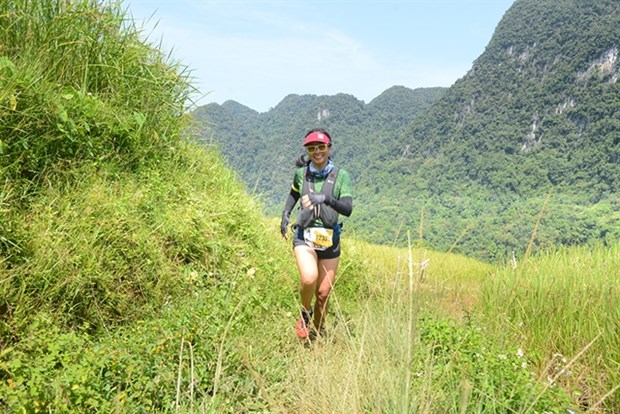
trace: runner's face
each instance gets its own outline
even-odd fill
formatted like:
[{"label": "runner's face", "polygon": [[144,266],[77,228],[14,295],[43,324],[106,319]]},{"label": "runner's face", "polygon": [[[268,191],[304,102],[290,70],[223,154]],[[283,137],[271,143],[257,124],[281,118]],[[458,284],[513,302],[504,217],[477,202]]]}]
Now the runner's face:
[{"label": "runner's face", "polygon": [[323,145],[316,143],[307,145],[308,153],[310,159],[316,168],[320,169],[326,166],[328,162],[328,158],[330,153],[331,147],[330,145]]}]

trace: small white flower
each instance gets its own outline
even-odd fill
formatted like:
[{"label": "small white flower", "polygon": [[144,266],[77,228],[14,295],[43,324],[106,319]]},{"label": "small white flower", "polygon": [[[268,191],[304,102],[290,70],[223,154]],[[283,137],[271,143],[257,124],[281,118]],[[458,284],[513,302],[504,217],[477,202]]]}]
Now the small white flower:
[{"label": "small white flower", "polygon": [[518,358],[522,358],[524,355],[524,353],[522,349],[521,348],[517,348],[519,349],[517,350],[516,355]]}]

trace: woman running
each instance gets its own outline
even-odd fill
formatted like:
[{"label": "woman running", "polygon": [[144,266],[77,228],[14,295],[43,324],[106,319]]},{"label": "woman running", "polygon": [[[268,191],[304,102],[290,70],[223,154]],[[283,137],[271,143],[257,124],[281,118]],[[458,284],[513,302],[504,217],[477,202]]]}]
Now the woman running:
[{"label": "woman running", "polygon": [[[301,314],[296,326],[296,334],[301,339],[315,339],[317,335],[324,334],[324,326],[328,305],[328,298],[335,281],[339,261],[341,224],[337,222],[340,214],[350,216],[352,212],[352,198],[349,175],[346,171],[335,166],[330,156],[332,148],[332,140],[329,134],[321,129],[314,129],[306,134],[303,142],[308,158],[302,156],[298,162],[291,189],[282,214],[281,229],[282,236],[286,239],[291,212],[299,199],[301,199],[296,222],[293,226],[294,235],[293,240],[294,253],[300,274]],[[313,307],[312,298],[316,299]]]}]

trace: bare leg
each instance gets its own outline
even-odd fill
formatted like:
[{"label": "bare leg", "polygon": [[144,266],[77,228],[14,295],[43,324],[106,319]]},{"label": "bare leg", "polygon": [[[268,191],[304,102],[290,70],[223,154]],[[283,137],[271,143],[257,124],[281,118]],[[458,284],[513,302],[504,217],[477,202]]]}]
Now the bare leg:
[{"label": "bare leg", "polygon": [[329,259],[322,259],[318,260],[318,278],[315,284],[316,288],[315,292],[316,300],[314,308],[314,323],[318,332],[320,332],[327,314],[329,294],[335,282],[337,269],[339,262],[339,257]]},{"label": "bare leg", "polygon": [[319,278],[318,259],[315,251],[309,247],[305,246],[296,246],[294,249],[295,256],[300,275],[300,293],[302,305],[306,310],[311,311],[312,301],[317,287],[317,281]]}]

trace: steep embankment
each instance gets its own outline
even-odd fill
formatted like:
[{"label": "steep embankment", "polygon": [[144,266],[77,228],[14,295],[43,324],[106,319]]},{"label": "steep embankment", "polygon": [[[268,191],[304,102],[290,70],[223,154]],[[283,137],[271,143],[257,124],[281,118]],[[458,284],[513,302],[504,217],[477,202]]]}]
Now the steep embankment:
[{"label": "steep embankment", "polygon": [[237,338],[280,311],[290,297],[288,246],[278,240],[274,229],[261,214],[262,207],[246,193],[215,151],[186,142],[187,121],[184,106],[191,89],[184,67],[167,60],[162,52],[144,43],[118,7],[95,1],[80,2],[20,1],[0,6],[0,88],[2,92],[0,134],[0,407],[2,412],[165,412],[209,395],[215,400],[223,389],[237,389],[249,399],[254,395],[247,370],[240,371],[240,354],[230,351],[229,337]]}]

